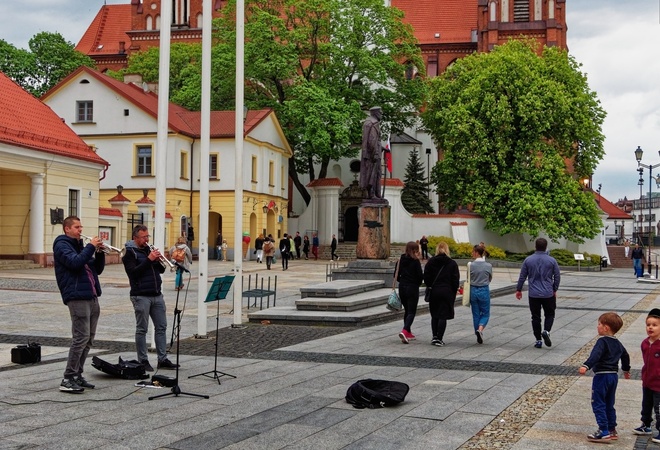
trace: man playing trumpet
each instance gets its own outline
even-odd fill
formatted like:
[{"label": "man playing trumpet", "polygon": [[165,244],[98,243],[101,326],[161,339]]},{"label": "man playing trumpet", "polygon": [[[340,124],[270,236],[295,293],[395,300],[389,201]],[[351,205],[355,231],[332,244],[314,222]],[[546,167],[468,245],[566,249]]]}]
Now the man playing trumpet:
[{"label": "man playing trumpet", "polygon": [[100,313],[98,298],[101,294],[101,287],[98,276],[103,272],[105,265],[105,253],[98,251],[103,243],[100,238],[93,236],[85,246],[81,237],[83,227],[78,217],[70,216],[63,220],[63,234],[57,237],[53,244],[53,255],[56,279],[64,304],[68,306],[72,323],[72,340],[63,379],[59,388],[62,392],[75,393],[82,393],[85,388],[92,389],[96,387],[83,377],[83,368],[86,358],[93,343]]},{"label": "man playing trumpet", "polygon": [[143,225],[137,225],[132,232],[133,240],[126,243],[126,252],[122,259],[130,284],[130,298],[134,308],[136,320],[136,327],[135,340],[138,359],[144,366],[146,371],[154,371],[148,359],[146,334],[147,336],[149,317],[153,321],[155,332],[155,342],[158,360],[157,369],[174,369],[178,366],[167,359],[166,346],[166,334],[167,328],[166,307],[161,290],[162,283],[161,274],[166,270],[162,262],[165,258],[158,250],[149,245],[149,232],[147,227]]}]

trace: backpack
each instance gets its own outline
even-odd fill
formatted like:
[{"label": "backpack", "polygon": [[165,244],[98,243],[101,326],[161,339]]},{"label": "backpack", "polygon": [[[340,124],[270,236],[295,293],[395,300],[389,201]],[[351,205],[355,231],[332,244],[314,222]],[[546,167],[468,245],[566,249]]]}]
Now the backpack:
[{"label": "backpack", "polygon": [[149,374],[147,376],[144,366],[136,360],[123,360],[120,355],[117,364],[112,364],[103,360],[95,355],[92,359],[92,366],[101,371],[107,374],[120,378],[132,380],[143,379],[149,378]]},{"label": "backpack", "polygon": [[409,390],[409,386],[403,382],[381,380],[365,379],[356,382],[349,387],[346,394],[346,402],[352,404],[354,408],[361,409],[368,408],[373,409],[396,405],[403,402]]},{"label": "backpack", "polygon": [[184,248],[176,247],[173,253],[172,254],[172,259],[179,263],[183,263],[185,261],[186,253]]}]

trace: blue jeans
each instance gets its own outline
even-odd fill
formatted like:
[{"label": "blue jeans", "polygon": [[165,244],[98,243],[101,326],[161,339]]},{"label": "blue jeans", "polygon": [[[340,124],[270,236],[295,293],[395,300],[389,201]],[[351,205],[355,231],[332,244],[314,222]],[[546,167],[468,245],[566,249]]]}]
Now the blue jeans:
[{"label": "blue jeans", "polygon": [[166,333],[167,329],[166,306],[162,294],[152,297],[144,296],[131,296],[130,298],[134,308],[136,320],[136,329],[135,338],[138,360],[141,362],[148,362],[148,357],[146,337],[148,329],[149,317],[153,321],[155,332],[155,341],[158,360],[159,362],[167,359],[166,348]]},{"label": "blue jeans", "polygon": [[99,300],[95,298],[91,300],[71,300],[67,302],[72,322],[72,342],[70,348],[66,367],[64,373],[64,378],[71,378],[79,376],[83,374],[83,368],[86,358],[93,343],[100,313]]},{"label": "blue jeans", "polygon": [[470,303],[474,327],[475,331],[479,329],[480,326],[485,327],[488,323],[490,315],[490,295],[489,286],[470,286]]},{"label": "blue jeans", "polygon": [[599,429],[604,431],[609,430],[614,430],[617,426],[615,405],[615,396],[618,383],[618,374],[614,373],[603,373],[594,375],[592,383],[592,407]]},{"label": "blue jeans", "polygon": [[636,258],[638,259],[633,259],[633,264],[635,273],[637,277],[643,277],[642,260],[641,258]]}]

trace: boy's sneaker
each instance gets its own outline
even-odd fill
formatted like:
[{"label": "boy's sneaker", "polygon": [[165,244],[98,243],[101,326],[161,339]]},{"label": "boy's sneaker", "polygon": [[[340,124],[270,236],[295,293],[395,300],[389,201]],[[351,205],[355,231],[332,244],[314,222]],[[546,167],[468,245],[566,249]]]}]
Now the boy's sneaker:
[{"label": "boy's sneaker", "polygon": [[405,330],[402,330],[398,335],[398,336],[403,344],[408,344],[409,342],[405,334]]},{"label": "boy's sneaker", "polygon": [[180,366],[172,362],[167,358],[163,360],[158,362],[158,366],[157,364],[158,369],[166,369],[170,370],[175,369],[179,367]]},{"label": "boy's sneaker", "polygon": [[657,436],[652,438],[652,442],[656,443],[660,443],[660,434],[659,432]]},{"label": "boy's sneaker", "polygon": [[544,330],[542,333],[542,337],[544,342],[547,347],[551,347],[552,345],[551,339],[550,338],[550,334],[549,332]]},{"label": "boy's sneaker", "polygon": [[587,438],[589,441],[596,442],[606,442],[611,441],[611,437],[608,431],[598,430],[592,434],[588,435]]},{"label": "boy's sneaker", "polygon": [[642,424],[641,426],[636,428],[633,430],[633,434],[638,435],[651,435],[653,434],[653,430],[649,427]]},{"label": "boy's sneaker", "polygon": [[74,379],[74,380],[80,387],[85,388],[94,389],[96,385],[89,383],[83,376],[79,376],[75,378]]},{"label": "boy's sneaker", "polygon": [[616,430],[617,429],[610,429],[609,432],[610,436],[610,440],[618,440],[618,434]]},{"label": "boy's sneaker", "polygon": [[76,383],[74,379],[68,379],[66,378],[62,380],[62,381],[59,388],[60,391],[71,393],[82,393],[84,392],[84,388],[80,386]]},{"label": "boy's sneaker", "polygon": [[534,345],[535,348],[542,348],[543,343],[541,342],[543,341],[538,340]]}]

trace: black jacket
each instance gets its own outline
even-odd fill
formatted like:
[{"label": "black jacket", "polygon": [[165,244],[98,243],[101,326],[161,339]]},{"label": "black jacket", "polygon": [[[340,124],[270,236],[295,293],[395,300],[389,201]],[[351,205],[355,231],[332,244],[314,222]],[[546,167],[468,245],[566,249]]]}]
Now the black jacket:
[{"label": "black jacket", "polygon": [[122,260],[126,272],[128,276],[131,288],[130,291],[130,296],[156,296],[161,294],[161,288],[162,282],[161,275],[165,270],[164,266],[158,260],[152,261],[148,258],[150,251],[149,247],[138,248],[133,241],[129,241],[126,245],[126,253]]},{"label": "black jacket", "polygon": [[[98,277],[104,270],[105,262],[105,253],[101,252],[95,255],[96,248],[91,244],[83,245],[82,241],[65,235],[59,235],[53,243],[54,263],[55,273],[58,286],[64,305],[70,300],[90,300],[94,298],[94,288],[98,298],[101,294],[101,287]],[[87,265],[91,270],[94,282],[93,290],[86,268]]]},{"label": "black jacket", "polygon": [[412,258],[406,254],[402,254],[398,263],[399,267],[398,268],[399,271],[397,279],[399,284],[413,285],[419,287],[423,280],[423,274],[420,260],[417,258]]},{"label": "black jacket", "polygon": [[449,320],[454,318],[454,305],[460,281],[460,275],[457,263],[447,255],[439,254],[429,259],[425,267],[424,274],[424,280],[426,287],[432,287],[430,303],[435,305],[430,305],[438,310],[439,317],[443,319]]}]

